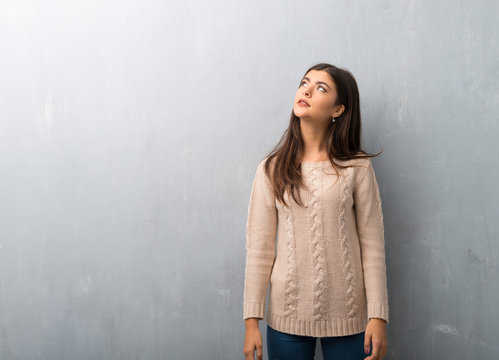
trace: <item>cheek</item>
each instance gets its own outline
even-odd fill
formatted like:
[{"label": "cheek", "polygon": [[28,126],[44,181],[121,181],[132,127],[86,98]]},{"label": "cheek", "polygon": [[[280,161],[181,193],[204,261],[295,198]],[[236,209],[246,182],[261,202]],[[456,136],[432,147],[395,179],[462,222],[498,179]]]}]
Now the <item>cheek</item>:
[{"label": "cheek", "polygon": [[333,100],[323,97],[325,98],[319,99],[321,100],[316,103],[318,109],[319,109],[323,112],[331,112],[333,107],[332,105],[333,101]]}]

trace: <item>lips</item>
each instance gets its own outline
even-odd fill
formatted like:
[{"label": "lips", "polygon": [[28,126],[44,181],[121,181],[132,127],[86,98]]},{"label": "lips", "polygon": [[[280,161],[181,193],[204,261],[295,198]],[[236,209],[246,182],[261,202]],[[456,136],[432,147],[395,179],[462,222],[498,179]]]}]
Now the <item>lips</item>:
[{"label": "lips", "polygon": [[311,106],[310,105],[307,101],[303,99],[299,99],[298,103],[300,104],[304,104],[303,103],[307,105],[307,106]]}]

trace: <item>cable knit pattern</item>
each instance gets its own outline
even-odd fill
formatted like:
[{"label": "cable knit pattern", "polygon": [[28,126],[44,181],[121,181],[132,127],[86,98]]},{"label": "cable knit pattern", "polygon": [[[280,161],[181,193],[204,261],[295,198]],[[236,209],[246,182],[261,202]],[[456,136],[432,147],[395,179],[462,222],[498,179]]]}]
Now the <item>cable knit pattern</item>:
[{"label": "cable knit pattern", "polygon": [[286,224],[288,242],[287,243],[287,250],[288,268],[285,286],[285,300],[284,313],[285,317],[293,316],[296,317],[298,288],[297,283],[297,271],[295,242],[292,213],[290,208],[284,207],[286,215]]},{"label": "cable knit pattern", "polygon": [[341,200],[339,206],[339,237],[345,277],[346,289],[345,294],[347,311],[347,315],[350,317],[354,316],[356,312],[356,295],[354,285],[354,276],[352,266],[350,251],[350,245],[347,238],[345,218],[345,204],[349,195],[349,189],[348,187],[351,167],[345,170],[343,175],[340,180],[341,182]]},{"label": "cable knit pattern", "polygon": [[324,247],[323,228],[323,206],[320,200],[320,196],[322,189],[322,179],[320,173],[321,168],[313,168],[311,173],[312,195],[311,199],[308,205],[312,222],[311,230],[312,236],[311,244],[312,250],[312,256],[314,271],[314,297],[313,301],[314,309],[314,319],[319,320],[324,319],[327,315],[327,277],[326,254]]},{"label": "cable knit pattern", "polygon": [[[271,184],[264,171],[265,158],[257,167],[250,197],[246,236],[246,247],[247,251],[243,300],[243,318],[265,318],[269,326],[284,333],[317,337],[344,336],[364,332],[370,318],[389,320],[388,296],[385,258],[383,218],[380,193],[371,160],[367,158],[341,162],[349,168],[338,169],[339,178],[330,162],[302,162],[302,175],[305,187],[299,190],[304,207],[297,204],[289,193],[284,194],[289,207],[282,205],[275,197]],[[267,290],[269,295],[268,309],[266,305]]]}]

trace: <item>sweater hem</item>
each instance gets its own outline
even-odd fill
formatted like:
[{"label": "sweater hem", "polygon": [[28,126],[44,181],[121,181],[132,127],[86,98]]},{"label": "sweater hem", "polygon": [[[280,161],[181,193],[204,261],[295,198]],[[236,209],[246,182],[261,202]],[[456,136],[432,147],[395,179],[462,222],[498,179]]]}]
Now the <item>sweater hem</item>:
[{"label": "sweater hem", "polygon": [[304,336],[321,337],[344,336],[356,334],[363,332],[366,328],[368,322],[367,313],[361,313],[354,317],[343,319],[313,320],[309,320],[286,317],[283,315],[267,311],[265,319],[270,327],[278,331],[290,334],[300,335]]}]

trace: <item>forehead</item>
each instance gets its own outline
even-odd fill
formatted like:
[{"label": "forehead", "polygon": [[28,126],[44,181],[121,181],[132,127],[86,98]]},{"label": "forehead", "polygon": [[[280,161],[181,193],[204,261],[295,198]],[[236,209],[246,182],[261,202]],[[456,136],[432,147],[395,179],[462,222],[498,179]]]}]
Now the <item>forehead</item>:
[{"label": "forehead", "polygon": [[331,78],[331,77],[326,71],[322,70],[311,70],[303,77],[307,77],[313,82],[318,81],[322,81],[326,83],[331,86],[334,84]]}]

